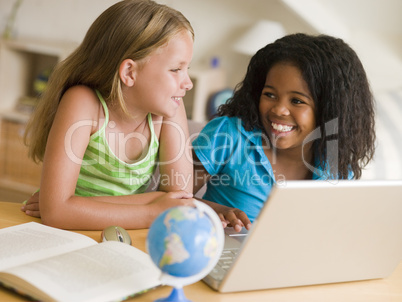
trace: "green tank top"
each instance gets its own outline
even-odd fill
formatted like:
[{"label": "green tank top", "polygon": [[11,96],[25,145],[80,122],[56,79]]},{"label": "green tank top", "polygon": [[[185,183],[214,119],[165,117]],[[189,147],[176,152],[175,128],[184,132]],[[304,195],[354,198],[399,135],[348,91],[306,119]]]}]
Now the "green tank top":
[{"label": "green tank top", "polygon": [[148,122],[151,133],[151,140],[149,145],[147,154],[140,160],[131,164],[126,163],[113,154],[106,139],[105,130],[109,122],[109,113],[105,102],[99,92],[96,91],[105,113],[105,120],[101,128],[95,133],[91,135],[90,140],[84,155],[76,187],[75,194],[79,196],[110,196],[135,194],[144,192],[147,188],[154,171],[158,154],[159,143],[154,131],[151,113],[148,114]]}]

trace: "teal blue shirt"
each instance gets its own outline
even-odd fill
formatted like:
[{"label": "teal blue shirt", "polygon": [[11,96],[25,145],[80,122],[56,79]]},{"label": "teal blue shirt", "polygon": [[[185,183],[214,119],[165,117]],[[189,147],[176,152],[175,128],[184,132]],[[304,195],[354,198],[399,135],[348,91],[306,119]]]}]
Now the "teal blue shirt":
[{"label": "teal blue shirt", "polygon": [[[238,208],[245,212],[251,221],[254,221],[272,189],[274,183],[284,181],[279,174],[275,176],[271,164],[265,154],[262,143],[262,131],[258,129],[250,131],[246,131],[243,126],[241,120],[235,117],[225,117],[216,118],[209,122],[194,141],[193,146],[195,153],[208,173],[212,176],[207,185],[207,190],[203,197],[204,199],[216,202],[231,207]],[[313,174],[313,180],[319,180],[329,179],[323,171],[316,168]]]}]

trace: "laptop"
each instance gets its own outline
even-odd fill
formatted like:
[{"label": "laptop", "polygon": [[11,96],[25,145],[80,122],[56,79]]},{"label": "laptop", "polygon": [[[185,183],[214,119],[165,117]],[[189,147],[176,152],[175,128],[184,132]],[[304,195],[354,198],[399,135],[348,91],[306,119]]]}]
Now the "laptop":
[{"label": "laptop", "polygon": [[[238,233],[226,228],[225,246],[220,263],[224,268],[216,267],[202,280],[212,288],[223,293],[310,285],[383,278],[388,277],[402,260],[402,181],[396,180],[381,181],[373,180],[331,181],[289,181],[282,185],[275,186],[250,230]],[[230,265],[230,254],[234,255],[233,263]]]}]

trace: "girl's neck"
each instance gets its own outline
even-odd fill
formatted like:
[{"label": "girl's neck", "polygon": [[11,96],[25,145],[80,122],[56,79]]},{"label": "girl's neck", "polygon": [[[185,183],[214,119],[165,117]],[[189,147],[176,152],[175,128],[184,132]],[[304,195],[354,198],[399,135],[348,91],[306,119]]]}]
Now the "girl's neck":
[{"label": "girl's neck", "polygon": [[120,160],[130,164],[143,159],[147,154],[152,135],[148,120],[148,113],[136,114],[128,115],[116,106],[112,106],[109,109],[109,124],[105,131],[106,138],[110,149]]},{"label": "girl's neck", "polygon": [[283,149],[277,149],[271,145],[267,145],[269,146],[264,146],[265,148],[264,152],[270,162],[275,175],[276,179],[296,180],[311,179],[313,175],[309,166],[313,166],[314,162],[313,151],[312,146],[304,147],[304,151],[300,148],[296,148],[281,150]]},{"label": "girl's neck", "polygon": [[125,125],[131,125],[132,129],[135,130],[138,126],[142,125],[147,122],[147,119],[148,113],[140,110],[137,110],[133,108],[127,108],[128,113],[124,112],[120,106],[116,104],[112,104],[108,109],[109,109],[109,117],[110,121],[113,121],[118,124]]}]

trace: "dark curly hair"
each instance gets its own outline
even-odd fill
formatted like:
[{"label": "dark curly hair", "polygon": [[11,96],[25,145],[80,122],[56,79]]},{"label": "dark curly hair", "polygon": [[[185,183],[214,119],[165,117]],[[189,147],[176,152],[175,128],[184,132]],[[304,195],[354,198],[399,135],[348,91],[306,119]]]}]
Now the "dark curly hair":
[{"label": "dark curly hair", "polygon": [[[360,179],[363,168],[373,159],[375,148],[375,114],[374,101],[364,68],[356,53],[343,40],[325,35],[314,36],[299,33],[285,36],[259,50],[251,59],[244,80],[236,86],[234,95],[226,104],[221,106],[218,111],[218,116],[234,116],[240,118],[245,129],[250,131],[255,128],[264,129],[259,114],[259,101],[268,71],[276,64],[280,62],[288,62],[299,68],[315,102],[317,127],[321,130],[320,138],[314,141],[314,151],[322,163],[329,163],[330,176],[341,179],[347,179],[351,170],[355,179]],[[338,140],[336,162],[331,162],[327,155],[331,151],[329,142],[334,139]]]}]

